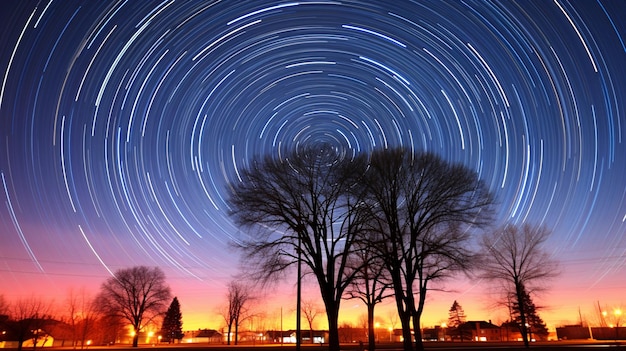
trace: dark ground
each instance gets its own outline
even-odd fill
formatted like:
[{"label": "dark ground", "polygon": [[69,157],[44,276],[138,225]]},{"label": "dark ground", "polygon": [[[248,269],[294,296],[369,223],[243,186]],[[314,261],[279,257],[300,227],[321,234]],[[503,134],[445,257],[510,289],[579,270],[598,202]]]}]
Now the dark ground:
[{"label": "dark ground", "polygon": [[[243,351],[247,350],[268,351],[296,351],[295,345],[288,345],[282,346],[275,344],[239,345],[191,344],[153,345],[141,345],[137,348],[133,348],[127,345],[121,345],[86,348],[82,350],[111,351],[146,351],[150,350],[159,351],[198,351],[202,350],[215,351]],[[621,351],[626,351],[626,342],[619,343],[603,341],[559,341],[553,342],[532,343],[528,350],[534,351],[588,351],[592,350]],[[426,350],[444,351],[449,350],[464,350],[477,351],[482,350],[497,351],[501,350],[512,351],[518,351],[527,350],[522,343],[478,342],[457,343],[445,342],[425,342]],[[385,351],[401,351],[403,346],[399,343],[377,344],[376,350]],[[302,351],[328,351],[327,345],[302,345]],[[364,351],[359,344],[342,344],[342,350]],[[43,350],[75,350],[72,348],[47,347]],[[33,348],[24,348],[23,351],[29,351]]]}]

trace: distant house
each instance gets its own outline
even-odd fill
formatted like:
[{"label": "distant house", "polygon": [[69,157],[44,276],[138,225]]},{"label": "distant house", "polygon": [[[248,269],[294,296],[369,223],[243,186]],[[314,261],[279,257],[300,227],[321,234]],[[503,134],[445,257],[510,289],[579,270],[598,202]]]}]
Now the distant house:
[{"label": "distant house", "polygon": [[0,348],[17,348],[19,345],[20,334],[22,338],[22,348],[31,348],[54,347],[64,346],[65,339],[68,325],[62,322],[50,319],[26,319],[15,322],[9,320],[7,316],[2,316],[1,324],[2,331],[0,335]]},{"label": "distant house", "polygon": [[626,328],[620,326],[619,328],[611,327],[589,327],[578,325],[568,325],[556,328],[557,340],[585,340],[589,339],[600,340],[626,340]]},{"label": "distant house", "polygon": [[422,328],[421,332],[422,340],[425,341],[442,341],[444,337],[445,329],[439,326],[436,326],[432,328]]},{"label": "distant house", "polygon": [[302,343],[322,344],[327,342],[328,336],[328,332],[326,331],[314,330],[302,330],[301,333]]},{"label": "distant house", "polygon": [[464,334],[470,336],[470,340],[475,341],[502,341],[502,335],[501,328],[495,325],[490,322],[484,321],[468,321],[459,326],[462,330]]},{"label": "distant house", "polygon": [[211,329],[199,329],[197,330],[184,332],[184,336],[183,339],[185,343],[200,343],[215,344],[219,344],[223,342],[223,335],[219,332],[215,330]]},{"label": "distant house", "polygon": [[501,341],[522,341],[522,335],[519,326],[514,322],[505,322],[500,326],[501,334]]},{"label": "distant house", "polygon": [[[402,342],[403,340],[403,333],[402,329],[393,329],[391,332],[391,342]],[[412,330],[411,333],[413,334]]]},{"label": "distant house", "polygon": [[557,338],[560,340],[584,340],[591,339],[591,329],[588,327],[584,327],[580,325],[565,325],[567,326],[558,327],[556,328]]},{"label": "distant house", "polygon": [[[267,331],[264,335],[263,339],[267,342],[275,343],[280,344],[280,343],[287,344],[295,344],[297,339],[296,334],[296,330],[288,330],[286,331]],[[301,330],[301,342],[304,344],[310,343],[317,344],[322,344],[327,342],[328,336],[328,331],[306,330]]]},{"label": "distant house", "polygon": [[598,340],[626,340],[626,327],[621,326],[617,327],[591,327],[591,335],[593,339]]},{"label": "distant house", "polygon": [[338,328],[339,339],[341,343],[350,343],[367,342],[368,338],[368,333],[366,328],[358,328],[350,326],[343,326]]},{"label": "distant house", "polygon": [[[274,343],[278,344],[285,343],[292,343],[292,331],[276,331],[272,330],[270,331],[266,331],[264,335],[264,340],[269,343]],[[295,339],[295,334],[293,336]]]}]

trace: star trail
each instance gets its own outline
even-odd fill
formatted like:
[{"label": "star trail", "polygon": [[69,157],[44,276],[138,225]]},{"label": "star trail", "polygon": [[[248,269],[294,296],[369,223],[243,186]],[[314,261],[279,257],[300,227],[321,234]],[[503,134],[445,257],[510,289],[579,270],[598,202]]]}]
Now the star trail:
[{"label": "star trail", "polygon": [[[392,146],[431,151],[475,170],[497,197],[497,222],[545,224],[553,233],[548,249],[561,264],[562,275],[552,297],[563,309],[591,305],[598,300],[621,304],[626,286],[626,37],[626,2],[616,0],[554,1],[127,1],[2,1],[0,43],[0,179],[2,183],[0,214],[0,293],[10,299],[34,293],[42,279],[52,285],[51,292],[63,294],[67,286],[99,285],[112,271],[138,264],[163,267],[180,298],[188,285],[196,297],[218,292],[237,271],[238,255],[229,245],[245,235],[228,218],[227,184],[241,181],[240,171],[254,156],[268,153],[278,156],[301,144],[327,142],[354,154]],[[579,295],[575,302],[563,303],[567,295]]]}]

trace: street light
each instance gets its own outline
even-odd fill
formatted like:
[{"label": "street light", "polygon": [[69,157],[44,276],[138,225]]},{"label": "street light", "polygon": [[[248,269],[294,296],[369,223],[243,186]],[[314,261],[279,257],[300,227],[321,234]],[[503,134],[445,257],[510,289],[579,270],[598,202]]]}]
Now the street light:
[{"label": "street light", "polygon": [[622,312],[620,308],[615,308],[617,309],[614,309],[613,313],[615,317],[615,333],[616,335],[615,340],[617,344],[619,337],[619,328]]}]

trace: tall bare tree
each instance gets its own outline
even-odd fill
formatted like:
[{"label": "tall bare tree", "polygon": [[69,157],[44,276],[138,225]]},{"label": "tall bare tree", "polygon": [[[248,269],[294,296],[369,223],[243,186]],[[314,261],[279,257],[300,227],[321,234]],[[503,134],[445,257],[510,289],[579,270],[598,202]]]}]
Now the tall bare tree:
[{"label": "tall bare tree", "polygon": [[[492,196],[475,172],[460,164],[450,164],[432,153],[413,153],[403,148],[376,150],[370,157],[368,170],[364,180],[369,198],[367,202],[376,220],[372,231],[377,235],[372,237],[372,242],[383,258],[393,284],[397,308],[403,331],[404,350],[413,350],[412,341],[414,337],[417,350],[423,350],[420,323],[428,290],[433,282],[449,277],[452,273],[469,269],[473,254],[468,248],[468,241],[472,232],[491,221]],[[415,336],[411,332],[411,320]]]},{"label": "tall bare tree", "polygon": [[372,248],[362,244],[362,248],[355,253],[350,261],[357,270],[355,277],[346,292],[347,298],[354,299],[358,299],[366,305],[367,311],[368,347],[369,351],[375,350],[376,341],[375,324],[375,306],[386,298],[393,296],[391,280],[383,260]]},{"label": "tall bare tree", "polygon": [[310,300],[303,300],[302,303],[302,311],[309,326],[309,332],[310,342],[313,343],[314,335],[314,331],[313,327],[315,319],[321,312],[318,306],[314,301]]},{"label": "tall bare tree", "polygon": [[250,317],[249,308],[250,303],[254,298],[252,295],[252,288],[248,285],[237,282],[231,282],[228,286],[227,305],[223,311],[222,315],[226,323],[228,331],[227,336],[227,344],[230,345],[231,343],[232,328],[234,327],[234,342],[236,346],[238,343],[238,336],[239,328],[246,318]]},{"label": "tall bare tree", "polygon": [[81,349],[86,346],[86,342],[90,335],[94,330],[98,314],[93,298],[86,293],[84,288],[82,288],[77,292],[71,289],[66,301],[68,311],[67,321],[70,327],[72,341],[72,345],[75,349],[80,344]]},{"label": "tall bare tree", "polygon": [[166,282],[165,275],[161,269],[157,267],[136,266],[131,268],[117,270],[115,275],[104,282],[97,297],[97,302],[104,314],[111,316],[116,316],[130,323],[134,332],[132,347],[137,347],[140,330],[157,317],[162,316],[166,310],[171,297],[170,289]]},{"label": "tall bare tree", "polygon": [[526,293],[530,294],[538,288],[543,286],[547,280],[556,276],[557,272],[557,263],[551,259],[549,255],[542,246],[551,234],[544,226],[535,226],[528,224],[520,226],[509,224],[502,227],[483,237],[483,253],[484,259],[481,265],[481,277],[504,284],[506,296],[513,296],[513,303],[518,306],[519,326],[525,346],[529,347],[528,331],[527,324],[528,313],[525,309],[525,303]]},{"label": "tall bare tree", "polygon": [[250,237],[239,244],[246,261],[257,268],[255,274],[266,281],[270,281],[291,267],[303,264],[317,280],[328,320],[329,332],[329,347],[330,351],[339,350],[338,315],[342,296],[352,277],[353,271],[346,269],[347,260],[354,247],[364,221],[360,216],[363,212],[358,210],[361,203],[354,191],[349,191],[358,185],[365,166],[364,162],[358,163],[346,157],[345,153],[327,145],[313,145],[294,150],[282,159],[269,156],[253,160],[250,167],[241,171],[241,182],[232,184],[230,200],[231,214],[237,223],[253,230]]}]

